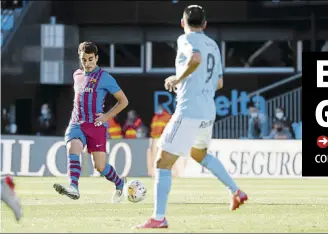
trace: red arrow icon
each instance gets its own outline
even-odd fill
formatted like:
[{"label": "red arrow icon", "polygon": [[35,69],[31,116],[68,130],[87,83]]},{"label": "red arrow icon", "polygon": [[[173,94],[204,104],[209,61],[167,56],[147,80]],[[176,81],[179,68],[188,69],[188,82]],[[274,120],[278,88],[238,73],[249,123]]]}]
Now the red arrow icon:
[{"label": "red arrow icon", "polygon": [[317,143],[318,147],[323,148],[324,148],[328,147],[328,137],[327,137],[323,135],[324,136],[319,136],[317,139]]}]

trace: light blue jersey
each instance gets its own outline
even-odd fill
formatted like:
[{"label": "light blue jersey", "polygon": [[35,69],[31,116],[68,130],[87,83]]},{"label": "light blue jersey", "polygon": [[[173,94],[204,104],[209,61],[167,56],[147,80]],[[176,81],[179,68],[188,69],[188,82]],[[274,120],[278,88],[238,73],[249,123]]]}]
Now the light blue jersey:
[{"label": "light blue jersey", "polygon": [[214,100],[215,93],[218,86],[219,78],[223,76],[220,51],[216,42],[203,33],[197,32],[193,32],[179,36],[177,41],[178,47],[177,55],[175,63],[176,67],[176,75],[179,76],[184,71],[188,56],[190,56],[192,52],[200,52],[202,60],[197,69],[182,82],[178,84],[176,92],[177,96],[177,103],[175,113],[186,118],[208,120],[214,120],[216,115],[216,108]]}]

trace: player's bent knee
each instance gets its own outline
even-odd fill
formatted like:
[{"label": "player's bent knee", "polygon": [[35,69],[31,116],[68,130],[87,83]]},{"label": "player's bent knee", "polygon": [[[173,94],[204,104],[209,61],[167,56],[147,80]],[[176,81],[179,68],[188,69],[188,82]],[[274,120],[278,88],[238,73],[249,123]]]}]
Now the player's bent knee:
[{"label": "player's bent knee", "polygon": [[97,171],[101,173],[105,168],[106,164],[105,166],[105,163],[101,162],[96,162],[96,160],[94,166]]},{"label": "player's bent knee", "polygon": [[161,152],[160,150],[160,156],[156,162],[156,168],[163,169],[167,169],[171,170],[174,164],[178,158],[178,156],[172,154],[162,150]]},{"label": "player's bent knee", "polygon": [[106,165],[106,153],[104,152],[92,152],[92,154],[94,161],[94,165],[95,169],[99,172],[101,172],[105,169]]},{"label": "player's bent knee", "polygon": [[83,149],[83,142],[82,144],[81,140],[77,139],[73,139],[67,143],[67,150],[69,154],[76,154],[78,155],[82,153]]},{"label": "player's bent knee", "polygon": [[104,171],[105,167],[105,165],[95,165],[95,169],[100,173]]},{"label": "player's bent knee", "polygon": [[161,169],[170,169],[166,162],[164,161],[166,160],[158,159],[156,162],[156,168]]},{"label": "player's bent knee", "polygon": [[201,163],[205,157],[207,153],[207,148],[203,149],[198,149],[193,147],[191,150],[190,154],[191,156],[196,162]]}]

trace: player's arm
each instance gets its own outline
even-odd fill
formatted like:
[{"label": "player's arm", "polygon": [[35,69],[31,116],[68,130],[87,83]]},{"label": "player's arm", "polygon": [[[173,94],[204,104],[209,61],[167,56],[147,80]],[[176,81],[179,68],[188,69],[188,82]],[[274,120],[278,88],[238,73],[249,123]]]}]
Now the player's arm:
[{"label": "player's arm", "polygon": [[174,87],[188,76],[194,72],[200,64],[201,62],[201,54],[196,43],[189,37],[184,35],[184,36],[179,37],[177,42],[178,46],[178,50],[184,51],[184,55],[187,57],[184,68],[182,70],[178,76],[172,76],[168,77],[165,81],[165,88],[170,91],[173,91]]},{"label": "player's arm", "polygon": [[128,100],[125,94],[121,89],[112,95],[116,98],[117,102],[106,114],[107,115],[111,118],[116,116],[118,114],[128,106]]},{"label": "player's arm", "polygon": [[216,90],[222,89],[223,87],[223,78],[221,75],[219,78],[218,85]]},{"label": "player's arm", "polygon": [[105,78],[104,76],[104,78],[106,82],[105,87],[109,93],[110,93],[114,96],[117,101],[117,102],[106,114],[108,118],[109,119],[114,117],[127,107],[128,103],[128,100],[125,94],[121,89],[114,78],[108,74],[107,76],[107,73]]},{"label": "player's arm", "polygon": [[216,90],[222,89],[223,87],[223,71],[220,51],[218,46],[217,45],[218,57],[218,63],[217,65],[219,70],[218,73],[219,71],[219,76],[218,85]]},{"label": "player's arm", "polygon": [[187,36],[183,36],[178,39],[178,47],[181,48],[187,58],[186,61],[185,66],[183,70],[177,78],[178,81],[180,82],[196,70],[199,65],[200,65],[201,61],[201,54],[197,44],[194,40],[195,39]]},{"label": "player's arm", "polygon": [[182,73],[178,76],[177,75],[177,80],[180,82],[186,78],[188,76],[194,72],[200,64],[201,62],[201,56],[200,52],[196,51],[192,51],[189,55],[185,66]]}]

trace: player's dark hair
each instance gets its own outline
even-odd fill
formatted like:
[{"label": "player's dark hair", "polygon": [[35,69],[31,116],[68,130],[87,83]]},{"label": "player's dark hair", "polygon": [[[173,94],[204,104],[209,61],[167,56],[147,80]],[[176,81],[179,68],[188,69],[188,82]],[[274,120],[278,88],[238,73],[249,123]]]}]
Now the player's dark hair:
[{"label": "player's dark hair", "polygon": [[194,27],[202,27],[205,21],[206,21],[206,17],[205,12],[201,6],[197,5],[189,5],[191,6],[187,6],[184,10],[184,14],[186,17],[187,22],[189,26]]},{"label": "player's dark hair", "polygon": [[79,55],[83,52],[87,54],[95,54],[96,57],[98,54],[98,49],[96,45],[94,43],[90,42],[82,42],[81,44],[80,42],[78,49],[78,53]]}]

